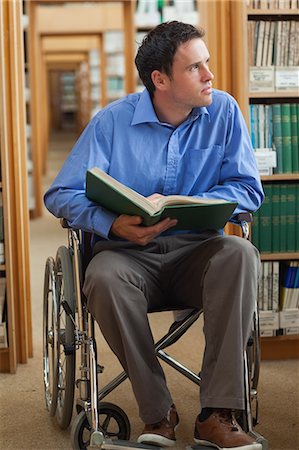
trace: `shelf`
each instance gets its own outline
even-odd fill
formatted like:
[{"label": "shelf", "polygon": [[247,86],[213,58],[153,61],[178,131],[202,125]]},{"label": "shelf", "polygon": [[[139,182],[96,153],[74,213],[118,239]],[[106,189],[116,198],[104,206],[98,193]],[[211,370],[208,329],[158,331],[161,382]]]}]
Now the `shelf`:
[{"label": "shelf", "polygon": [[0,271],[5,271],[6,269],[6,268],[5,264],[0,264]]},{"label": "shelf", "polygon": [[276,91],[274,92],[249,92],[249,99],[252,98],[298,98],[298,92],[294,91]]},{"label": "shelf", "polygon": [[299,252],[278,252],[276,253],[261,253],[261,260],[264,261],[272,261],[277,260],[281,261],[286,260],[298,260],[299,258]]},{"label": "shelf", "polygon": [[274,9],[270,8],[272,9],[248,9],[247,12],[248,16],[283,16],[288,15],[288,16],[292,15],[297,16],[298,14],[298,9]]},{"label": "shelf", "polygon": [[290,335],[286,336],[282,336],[268,337],[261,338],[261,360],[276,360],[295,359],[299,358],[299,335]]},{"label": "shelf", "polygon": [[261,180],[264,181],[295,181],[299,180],[299,173],[283,173],[281,174],[276,174],[264,176],[261,176]]}]

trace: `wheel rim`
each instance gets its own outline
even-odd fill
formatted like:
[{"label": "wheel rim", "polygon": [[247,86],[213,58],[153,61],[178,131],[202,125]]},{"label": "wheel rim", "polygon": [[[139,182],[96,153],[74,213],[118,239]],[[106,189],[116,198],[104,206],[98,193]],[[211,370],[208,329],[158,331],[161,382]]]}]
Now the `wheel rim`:
[{"label": "wheel rim", "polygon": [[44,303],[43,326],[43,372],[44,384],[45,402],[48,410],[52,415],[55,411],[57,398],[57,335],[56,331],[57,327],[57,299],[55,281],[54,262],[53,258],[48,258],[46,264],[44,286]]}]

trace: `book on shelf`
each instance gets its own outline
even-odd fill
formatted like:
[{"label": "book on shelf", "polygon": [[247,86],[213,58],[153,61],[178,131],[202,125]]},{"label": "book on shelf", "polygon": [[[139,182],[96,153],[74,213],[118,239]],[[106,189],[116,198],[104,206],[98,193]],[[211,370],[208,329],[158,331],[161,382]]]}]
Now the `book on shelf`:
[{"label": "book on shelf", "polygon": [[254,214],[254,218],[252,226],[252,241],[257,248],[263,253],[284,252],[290,253],[299,251],[299,184],[294,182],[284,183],[267,183],[264,185],[265,195],[265,199],[263,204],[259,210]]},{"label": "book on shelf", "polygon": [[143,225],[148,226],[152,225],[167,217],[177,219],[178,223],[175,228],[180,229],[198,230],[209,229],[222,229],[231,217],[237,205],[235,202],[230,202],[223,200],[177,195],[164,196],[154,201],[147,198],[129,187],[126,186],[97,167],[94,168],[87,170],[86,179],[86,196],[91,200],[97,203],[107,209],[117,214],[137,215],[142,217],[143,221]]}]

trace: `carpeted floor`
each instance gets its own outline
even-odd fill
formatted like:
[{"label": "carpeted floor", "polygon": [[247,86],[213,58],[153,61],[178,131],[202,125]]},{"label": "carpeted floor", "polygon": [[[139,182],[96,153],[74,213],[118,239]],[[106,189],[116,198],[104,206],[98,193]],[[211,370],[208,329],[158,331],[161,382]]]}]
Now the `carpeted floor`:
[{"label": "carpeted floor", "polygon": [[[66,232],[60,228],[59,221],[45,211],[44,216],[31,222],[30,227],[32,311],[33,319],[34,357],[25,365],[19,365],[16,375],[0,374],[0,449],[19,450],[70,449],[70,430],[61,431],[45,409],[44,402],[42,371],[42,307],[43,273],[45,261],[48,255],[54,255],[58,246],[66,243]],[[262,362],[259,388],[260,410],[260,423],[256,429],[269,440],[269,449],[274,450],[299,450],[299,361]],[[187,445],[192,443],[194,421],[199,409],[197,387],[170,368],[165,368],[167,379],[181,418],[181,423],[177,433],[177,450],[183,450]],[[183,362],[188,362],[191,368],[197,371],[203,350],[202,325],[200,319],[172,352]],[[122,385],[109,395],[105,400],[115,403],[125,410],[130,419],[132,430],[131,437],[134,441],[143,428],[139,419],[136,405],[129,382],[125,381]],[[57,171],[66,155],[74,136],[65,136],[52,141],[47,178],[45,180],[45,188]],[[120,366],[99,335],[99,347],[100,363],[105,366],[105,370],[99,382],[103,385],[120,370]],[[171,322],[171,315],[167,313],[151,315],[151,321],[155,336],[159,337]]]}]

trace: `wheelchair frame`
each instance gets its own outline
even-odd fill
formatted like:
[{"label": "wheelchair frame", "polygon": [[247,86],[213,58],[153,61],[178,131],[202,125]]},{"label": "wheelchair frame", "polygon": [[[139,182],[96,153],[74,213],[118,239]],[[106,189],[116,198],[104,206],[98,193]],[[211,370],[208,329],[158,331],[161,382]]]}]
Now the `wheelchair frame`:
[{"label": "wheelchair frame", "polygon": [[[94,325],[94,321],[87,309],[87,305],[81,290],[84,271],[82,255],[88,251],[88,244],[84,239],[87,235],[81,231],[70,228],[63,218],[60,223],[68,230],[68,247],[62,246],[57,249],[56,259],[48,257],[46,262],[44,284],[43,341],[43,365],[45,400],[47,410],[51,416],[55,416],[61,429],[68,428],[72,418],[75,385],[79,392],[76,401],[77,416],[73,422],[71,432],[73,450],[84,450],[88,448],[128,450],[137,448],[141,449],[162,450],[158,447],[129,442],[130,430],[130,423],[124,411],[116,405],[101,401],[127,378],[127,374],[122,372],[99,391],[98,376],[104,369],[98,364]],[[263,450],[269,448],[265,438],[254,431],[254,427],[258,422],[258,407],[257,390],[260,358],[259,349],[259,333],[258,312],[256,307],[251,335],[244,356],[245,378],[245,410],[239,420],[246,431],[262,444]],[[198,318],[202,311],[194,310],[180,322],[174,322],[167,334],[155,344],[156,356],[200,387],[200,374],[196,374],[166,353],[165,349],[176,342]],[[237,217],[244,237],[248,239],[250,214],[243,213]],[[76,353],[80,348],[80,363],[79,367],[80,377],[76,379]],[[204,449],[204,447],[196,445],[185,449]]]}]

